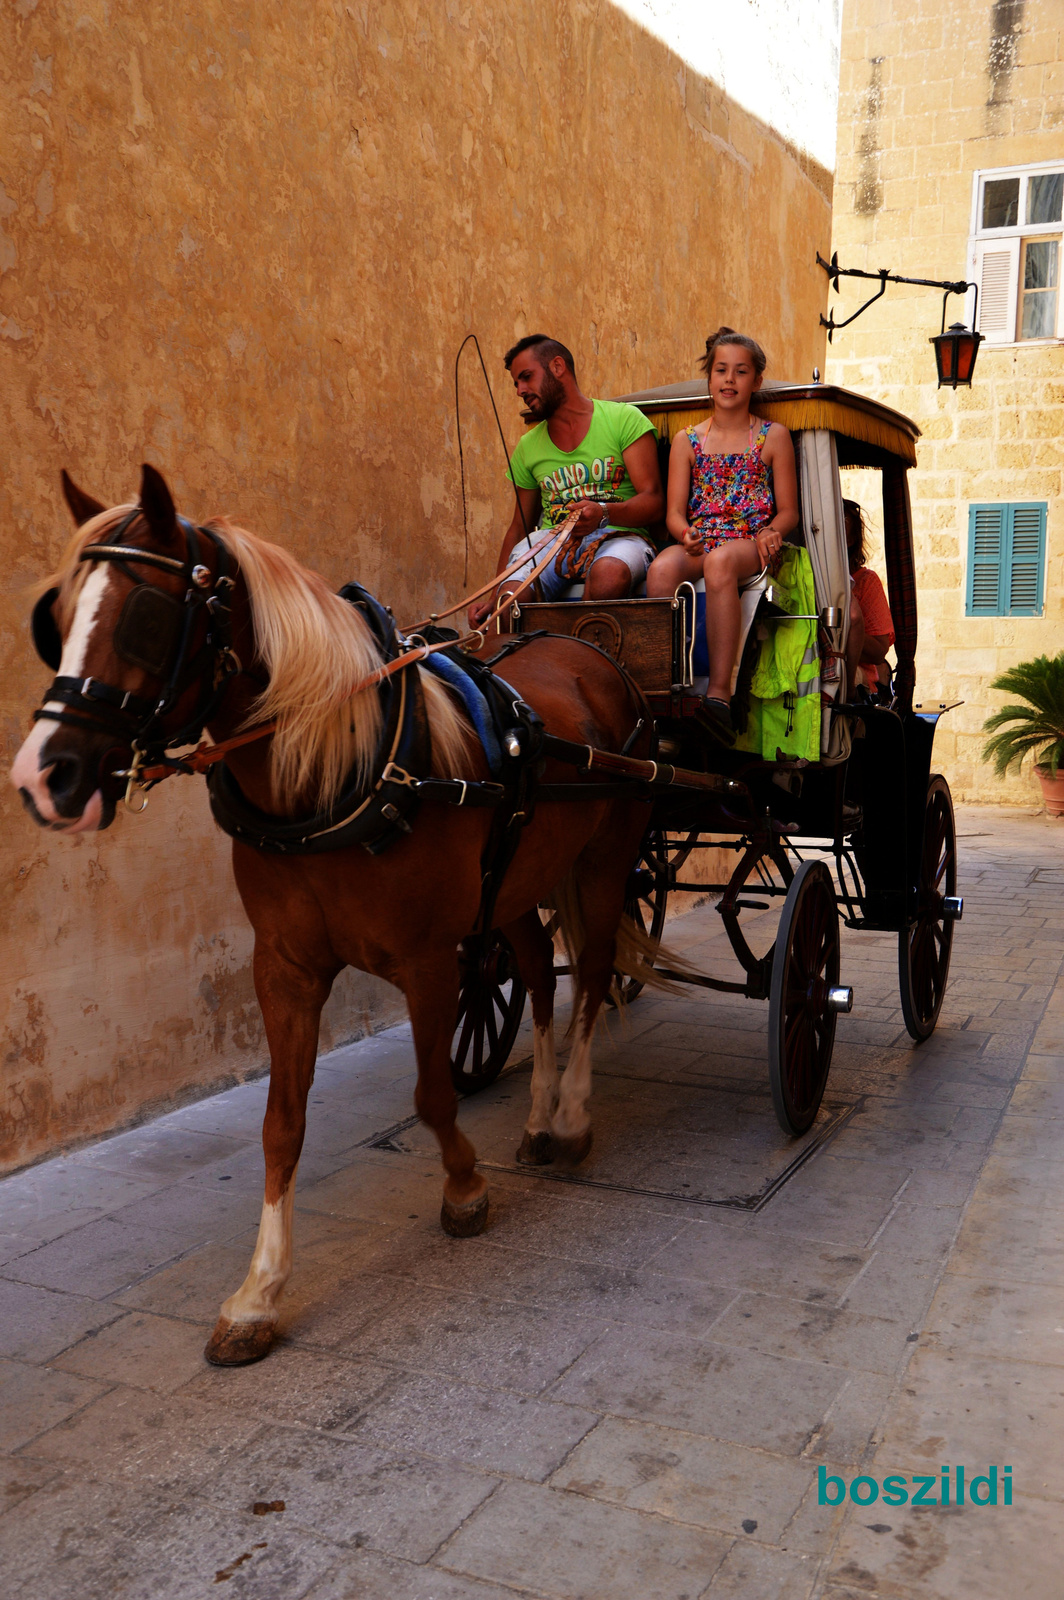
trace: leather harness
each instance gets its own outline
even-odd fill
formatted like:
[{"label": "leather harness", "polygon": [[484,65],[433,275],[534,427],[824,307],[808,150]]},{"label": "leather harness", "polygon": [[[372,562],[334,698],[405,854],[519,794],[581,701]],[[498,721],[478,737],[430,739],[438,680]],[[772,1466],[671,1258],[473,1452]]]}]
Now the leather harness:
[{"label": "leather harness", "polygon": [[[429,625],[417,636],[426,648],[413,650],[397,629],[392,614],[361,585],[349,582],[339,594],[362,613],[386,663],[377,682],[383,730],[374,765],[379,775],[368,790],[355,778],[328,809],[300,818],[277,818],[251,805],[223,760],[226,751],[270,731],[263,727],[183,758],[168,752],[196,741],[221,705],[232,677],[242,669],[231,648],[231,558],[222,541],[209,529],[178,519],[188,543],[185,561],[121,543],[122,536],[141,511],[138,506],[118,526],[110,543],[84,547],[80,560],[113,562],[134,582],[113,635],[116,653],[165,680],[160,695],[140,698],[94,678],[56,677],[44,696],[64,709],[40,708],[33,717],[114,734],[133,749],[133,767],[106,776],[129,779],[129,788],[150,786],[172,773],[206,771],[212,816],[225,833],[267,854],[317,854],[360,845],[374,856],[411,831],[424,798],[495,810],[482,861],[482,894],[477,930],[489,931],[498,894],[536,800],[647,798],[653,763],[624,761],[646,718],[643,697],[622,667],[602,652],[628,685],[638,720],[617,761],[617,779],[545,786],[539,782],[546,754],[592,772],[591,750],[548,736],[538,715],[492,668],[544,633],[518,634],[502,644],[489,663],[478,662],[450,643],[451,630]],[[475,683],[487,702],[503,752],[498,782],[432,778],[429,721],[419,674],[412,669],[428,649],[445,652]],[[37,652],[54,670],[61,662],[61,641],[52,610],[58,590],[40,596],[31,623]],[[154,585],[139,582],[131,567],[146,565],[181,577],[187,585],[183,600]],[[191,717],[176,732],[163,729],[163,719],[198,680],[203,684]],[[206,612],[208,623],[203,646],[190,653],[196,622]],[[201,562],[201,537],[214,548],[216,571]]]}]

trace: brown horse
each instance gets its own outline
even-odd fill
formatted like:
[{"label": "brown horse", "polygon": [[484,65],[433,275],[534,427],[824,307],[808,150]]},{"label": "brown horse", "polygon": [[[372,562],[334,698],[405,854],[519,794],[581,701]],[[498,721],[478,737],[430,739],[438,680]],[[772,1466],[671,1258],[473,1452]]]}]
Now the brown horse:
[{"label": "brown horse", "polygon": [[[380,699],[375,686],[352,695],[383,657],[362,615],[286,552],[221,518],[198,531],[177,517],[165,480],[146,465],[138,505],[107,509],[63,479],[78,530],[56,575],[54,654],[62,653],[58,676],[10,775],[32,816],[43,826],[69,834],[110,825],[140,722],[153,717],[156,749],[194,742],[201,718],[215,743],[269,720],[274,733],[228,753],[225,763],[249,802],[272,817],[326,808],[354,771],[369,793],[382,769]],[[487,1188],[469,1140],[459,1131],[448,1060],[459,1000],[458,947],[477,922],[492,812],[428,799],[410,831],[379,855],[355,846],[320,855],[278,855],[234,841],[236,884],[255,932],[254,979],[270,1049],[271,1079],[264,1124],[265,1196],[257,1244],[246,1280],[225,1303],[205,1353],[214,1364],[240,1364],[268,1353],[291,1260],[292,1208],[322,1006],[338,973],[349,964],[400,987],[409,1008],[418,1067],[415,1108],[439,1139],[445,1173],[441,1221],[457,1236],[480,1232],[487,1219]],[[509,939],[532,999],[534,1031],[533,1103],[519,1154],[522,1160],[579,1159],[590,1146],[590,1042],[614,969],[626,882],[650,813],[645,801],[589,797],[536,804],[501,886],[492,921]],[[505,661],[505,677],[554,735],[645,756],[651,741],[650,720],[624,676],[601,654],[575,640],[543,637]],[[485,780],[491,776],[482,748],[458,702],[433,674],[416,665],[430,729],[433,776]],[[553,892],[578,914],[573,1047],[565,1074],[558,1073],[553,1040],[553,951],[536,906]],[[544,782],[573,782],[572,770],[547,762]],[[163,619],[130,641],[131,618]],[[218,605],[231,620],[221,634]]]}]

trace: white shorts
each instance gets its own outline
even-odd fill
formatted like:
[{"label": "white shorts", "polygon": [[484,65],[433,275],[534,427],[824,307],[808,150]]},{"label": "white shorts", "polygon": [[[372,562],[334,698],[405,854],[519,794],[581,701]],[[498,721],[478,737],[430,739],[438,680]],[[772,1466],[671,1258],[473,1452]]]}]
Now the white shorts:
[{"label": "white shorts", "polygon": [[[629,569],[633,594],[643,585],[655,551],[642,535],[618,533],[605,541],[598,551],[592,566],[599,560],[607,558],[623,561]],[[548,600],[565,598],[565,591],[572,586],[572,580],[557,575],[554,562],[539,576],[544,596]],[[511,557],[511,562],[530,550],[533,543],[542,537],[543,530],[536,530],[531,537],[516,541]],[[517,586],[526,581],[535,564],[530,559],[506,581],[506,587]],[[543,559],[541,552],[537,560]]]}]

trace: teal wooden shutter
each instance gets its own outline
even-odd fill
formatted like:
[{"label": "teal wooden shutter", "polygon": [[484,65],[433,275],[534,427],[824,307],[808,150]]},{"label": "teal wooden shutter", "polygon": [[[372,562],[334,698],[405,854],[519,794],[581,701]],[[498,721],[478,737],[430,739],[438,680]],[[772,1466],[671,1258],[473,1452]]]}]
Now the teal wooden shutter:
[{"label": "teal wooden shutter", "polygon": [[1007,611],[1009,615],[1028,616],[1039,615],[1042,609],[1046,519],[1046,504],[1015,504],[1008,508],[1010,513]]},{"label": "teal wooden shutter", "polygon": [[1040,616],[1043,607],[1047,503],[1026,503],[972,505],[969,509],[969,537],[966,613],[970,616]]},{"label": "teal wooden shutter", "polygon": [[969,509],[969,554],[966,610],[968,615],[1000,615],[1004,548],[1006,543],[1006,514],[1009,508],[1002,505],[972,505]]}]

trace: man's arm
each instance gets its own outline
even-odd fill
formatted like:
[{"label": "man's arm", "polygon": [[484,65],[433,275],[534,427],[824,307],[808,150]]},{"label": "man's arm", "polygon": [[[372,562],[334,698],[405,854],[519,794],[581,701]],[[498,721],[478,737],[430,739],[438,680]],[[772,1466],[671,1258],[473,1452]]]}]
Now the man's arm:
[{"label": "man's arm", "polygon": [[[509,564],[515,544],[536,527],[540,511],[541,499],[539,490],[515,486],[519,509],[515,506],[514,514],[503,540],[496,568],[496,574],[503,572]],[[477,627],[495,606],[494,595],[488,595],[473,604],[468,613],[470,626]]]},{"label": "man's arm", "polygon": [[574,540],[598,528],[604,515],[612,526],[627,528],[644,528],[663,519],[665,504],[658,463],[656,434],[651,431],[640,436],[622,452],[626,469],[636,493],[627,500],[599,502],[589,499],[580,503],[581,518],[574,531]]}]

